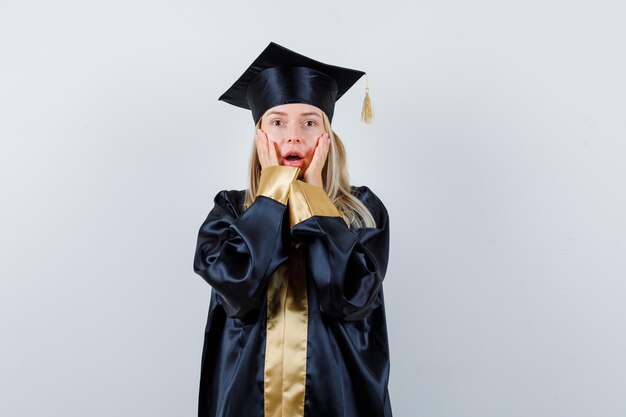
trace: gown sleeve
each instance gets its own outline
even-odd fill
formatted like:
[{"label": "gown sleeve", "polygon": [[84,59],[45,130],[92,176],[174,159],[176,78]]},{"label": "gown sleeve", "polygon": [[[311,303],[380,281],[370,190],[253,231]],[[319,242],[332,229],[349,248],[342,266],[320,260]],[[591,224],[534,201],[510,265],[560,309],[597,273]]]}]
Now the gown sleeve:
[{"label": "gown sleeve", "polygon": [[285,219],[290,185],[298,176],[299,168],[283,166],[266,167],[261,173],[259,187],[255,201],[241,214],[237,210],[238,205],[231,193],[224,191],[219,192],[214,199],[215,205],[199,229],[193,265],[194,271],[210,284],[216,293],[217,299],[229,317],[242,317],[248,312],[262,305],[269,277],[279,265],[287,259],[289,247],[289,228]]},{"label": "gown sleeve", "polygon": [[330,315],[346,320],[360,320],[381,304],[381,285],[387,269],[389,249],[389,226],[387,210],[378,197],[367,187],[363,187],[358,197],[370,211],[376,222],[376,227],[370,227],[350,229],[323,189],[297,180],[291,184],[290,199],[289,203],[291,232],[294,240],[304,242],[307,247],[309,273],[317,290],[321,310]]}]

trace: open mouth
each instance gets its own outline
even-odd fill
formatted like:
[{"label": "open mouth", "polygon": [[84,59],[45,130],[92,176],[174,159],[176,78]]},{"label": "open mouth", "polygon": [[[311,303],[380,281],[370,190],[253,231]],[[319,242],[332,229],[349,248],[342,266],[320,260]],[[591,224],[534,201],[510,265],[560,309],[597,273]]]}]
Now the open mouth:
[{"label": "open mouth", "polygon": [[289,166],[302,168],[304,165],[304,155],[301,153],[297,151],[289,151],[288,153],[284,154],[282,164],[285,165]]},{"label": "open mouth", "polygon": [[287,156],[286,157],[285,159],[289,161],[298,161],[302,159],[299,155],[295,154],[291,154]]}]

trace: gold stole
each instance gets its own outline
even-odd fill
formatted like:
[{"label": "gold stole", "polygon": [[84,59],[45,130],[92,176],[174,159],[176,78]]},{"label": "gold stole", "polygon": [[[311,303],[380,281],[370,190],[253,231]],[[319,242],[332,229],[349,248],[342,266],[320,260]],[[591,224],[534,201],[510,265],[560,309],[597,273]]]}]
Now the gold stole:
[{"label": "gold stole", "polygon": [[289,259],[279,267],[271,277],[267,294],[267,311],[266,344],[264,379],[264,417],[290,417],[303,416],[306,379],[307,333],[308,314],[306,269],[303,249],[302,245],[293,247]]}]

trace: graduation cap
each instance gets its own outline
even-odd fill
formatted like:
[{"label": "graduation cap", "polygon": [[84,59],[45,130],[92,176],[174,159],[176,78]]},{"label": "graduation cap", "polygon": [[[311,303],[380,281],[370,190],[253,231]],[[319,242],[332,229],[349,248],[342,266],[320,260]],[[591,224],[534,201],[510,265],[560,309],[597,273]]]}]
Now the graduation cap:
[{"label": "graduation cap", "polygon": [[[268,109],[278,105],[292,103],[306,103],[317,107],[324,111],[328,117],[332,121],[335,103],[359,79],[363,76],[365,72],[357,70],[326,64],[297,53],[273,42],[272,41],[241,76],[219,99],[235,106],[251,110],[255,124]],[[366,94],[363,105],[362,120],[367,123],[371,123],[372,117],[371,104],[366,86]]]}]

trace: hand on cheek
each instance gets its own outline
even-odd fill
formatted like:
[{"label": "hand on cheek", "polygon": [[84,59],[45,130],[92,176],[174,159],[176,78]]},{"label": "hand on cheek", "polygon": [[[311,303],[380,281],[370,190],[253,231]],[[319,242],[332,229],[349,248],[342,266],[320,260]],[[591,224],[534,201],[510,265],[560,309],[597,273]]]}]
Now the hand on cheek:
[{"label": "hand on cheek", "polygon": [[317,138],[317,142],[311,162],[304,174],[304,178],[305,182],[311,185],[320,187],[324,186],[322,178],[322,170],[325,164],[330,146],[330,138],[328,133],[324,132]]},{"label": "hand on cheek", "polygon": [[275,144],[268,138],[266,133],[262,129],[258,129],[256,135],[255,139],[258,157],[262,168],[263,169],[269,166],[279,165],[278,160]]}]

